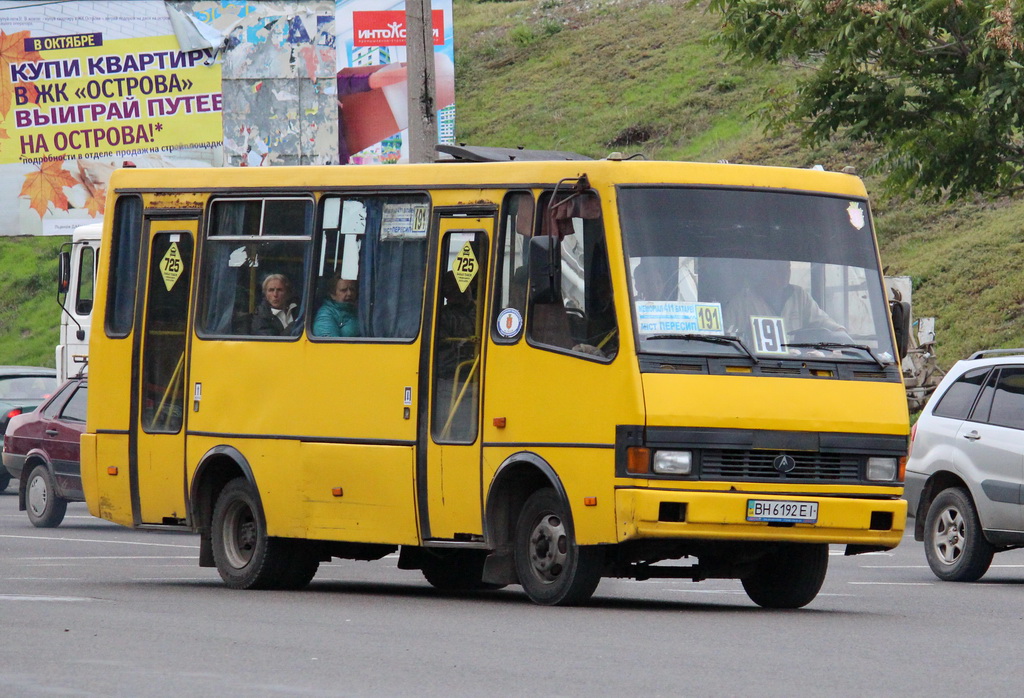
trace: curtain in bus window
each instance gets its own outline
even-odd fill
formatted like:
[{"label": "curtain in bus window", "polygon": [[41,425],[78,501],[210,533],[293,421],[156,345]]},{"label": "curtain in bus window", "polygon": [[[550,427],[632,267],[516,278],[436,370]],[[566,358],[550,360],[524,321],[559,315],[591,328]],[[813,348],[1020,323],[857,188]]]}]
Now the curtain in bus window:
[{"label": "curtain in bus window", "polygon": [[231,333],[235,289],[237,285],[238,270],[227,265],[233,246],[220,243],[208,245],[206,267],[209,271],[205,313],[203,317],[202,326],[204,331],[211,334]]},{"label": "curtain in bus window", "polygon": [[[228,242],[210,243],[208,252],[209,258],[204,264],[207,270],[207,286],[205,298],[205,310],[202,325],[204,331],[211,334],[224,334],[232,332],[232,319],[235,313],[235,295],[243,268],[249,268],[238,265],[232,266],[229,262],[231,255],[239,249],[245,250],[237,241]],[[211,235],[243,235],[246,209],[231,202],[215,202]]]},{"label": "curtain in bus window", "polygon": [[425,269],[426,238],[408,239],[380,239],[385,199],[371,199],[366,202],[366,243],[362,249],[364,277],[360,284],[359,313],[362,336],[385,338],[413,338],[418,334]]}]

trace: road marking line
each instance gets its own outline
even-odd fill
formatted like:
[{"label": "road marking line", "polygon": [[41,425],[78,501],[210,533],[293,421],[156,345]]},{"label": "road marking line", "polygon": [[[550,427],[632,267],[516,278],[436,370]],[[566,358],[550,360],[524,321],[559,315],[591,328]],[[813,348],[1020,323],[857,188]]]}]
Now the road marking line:
[{"label": "road marking line", "polygon": [[44,596],[34,595],[12,595],[0,594],[0,601],[44,601],[67,602],[94,601],[94,599],[83,597]]},{"label": "road marking line", "polygon": [[195,556],[143,556],[79,556],[47,557],[31,557],[9,558],[25,561],[58,561],[62,560],[75,561],[112,560],[193,560]]},{"label": "road marking line", "polygon": [[86,539],[63,537],[35,536],[28,536],[0,534],[0,538],[59,541],[66,542],[80,542],[142,546],[198,549],[200,545],[185,545],[162,543],[156,543],[125,541]]},{"label": "road marking line", "polygon": [[684,589],[678,588],[676,589],[669,589],[665,591],[673,591],[681,593],[708,594],[719,594],[736,595],[745,594],[746,592],[742,590],[722,589],[715,590],[709,589]]},{"label": "road marking line", "polygon": [[863,582],[851,581],[847,584],[858,585],[887,585],[910,586],[931,586],[935,583],[927,582],[887,582],[879,581],[875,582],[873,581]]}]

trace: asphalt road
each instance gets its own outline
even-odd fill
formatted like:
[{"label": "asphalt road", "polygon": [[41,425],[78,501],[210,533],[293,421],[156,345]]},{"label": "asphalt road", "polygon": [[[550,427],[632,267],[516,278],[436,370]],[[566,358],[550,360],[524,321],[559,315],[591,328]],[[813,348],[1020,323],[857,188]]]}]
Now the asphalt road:
[{"label": "asphalt road", "polygon": [[65,522],[57,529],[33,529],[10,491],[0,494],[0,696],[30,696],[572,696],[1020,696],[1024,676],[1019,660],[1024,628],[1024,551],[1003,552],[979,584],[943,584],[928,571],[921,545],[908,536],[894,552],[846,558],[834,547],[825,587],[813,603],[800,611],[764,611],[749,602],[738,581],[603,580],[590,607],[565,609],[536,607],[516,588],[462,597],[437,592],[416,572],[397,570],[394,557],[375,562],[324,563],[308,590],[297,592],[242,592],[225,589],[214,569],[199,568],[196,536],[125,529],[89,516],[83,504],[71,504]]}]

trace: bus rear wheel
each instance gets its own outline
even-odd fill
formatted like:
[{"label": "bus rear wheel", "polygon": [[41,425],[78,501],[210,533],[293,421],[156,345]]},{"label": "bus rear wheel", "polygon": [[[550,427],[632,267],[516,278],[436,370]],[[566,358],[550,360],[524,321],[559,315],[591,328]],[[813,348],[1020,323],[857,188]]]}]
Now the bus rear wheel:
[{"label": "bus rear wheel", "polygon": [[228,587],[238,589],[298,589],[307,585],[318,569],[319,560],[306,542],[268,537],[257,494],[247,479],[239,477],[229,482],[217,498],[212,517],[212,537],[214,561],[221,577]]},{"label": "bus rear wheel", "polygon": [[744,589],[751,600],[761,607],[777,609],[792,609],[804,607],[815,598],[825,579],[828,563],[828,546],[824,544],[783,544],[762,558],[752,573],[742,579]]},{"label": "bus rear wheel", "polygon": [[528,597],[536,603],[543,605],[577,605],[586,602],[596,590],[603,572],[603,551],[598,546],[579,546],[575,540],[566,506],[552,489],[546,488],[534,492],[525,503],[518,519],[515,538],[515,564],[519,580]]}]

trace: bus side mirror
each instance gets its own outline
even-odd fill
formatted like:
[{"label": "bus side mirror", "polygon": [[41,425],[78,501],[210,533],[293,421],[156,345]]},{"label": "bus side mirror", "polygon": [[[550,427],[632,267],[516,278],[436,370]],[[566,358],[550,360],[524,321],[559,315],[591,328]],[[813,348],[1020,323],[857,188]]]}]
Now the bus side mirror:
[{"label": "bus side mirror", "polygon": [[550,236],[542,235],[530,238],[529,245],[529,297],[531,304],[540,304],[561,303],[561,293],[560,282],[561,264],[557,240]]},{"label": "bus side mirror", "polygon": [[68,292],[70,283],[70,271],[71,261],[70,252],[66,251],[61,251],[58,256],[58,294],[65,294]]},{"label": "bus side mirror", "polygon": [[893,300],[889,302],[891,317],[897,346],[897,350],[900,359],[906,358],[909,348],[911,328],[911,308],[909,302]]}]

